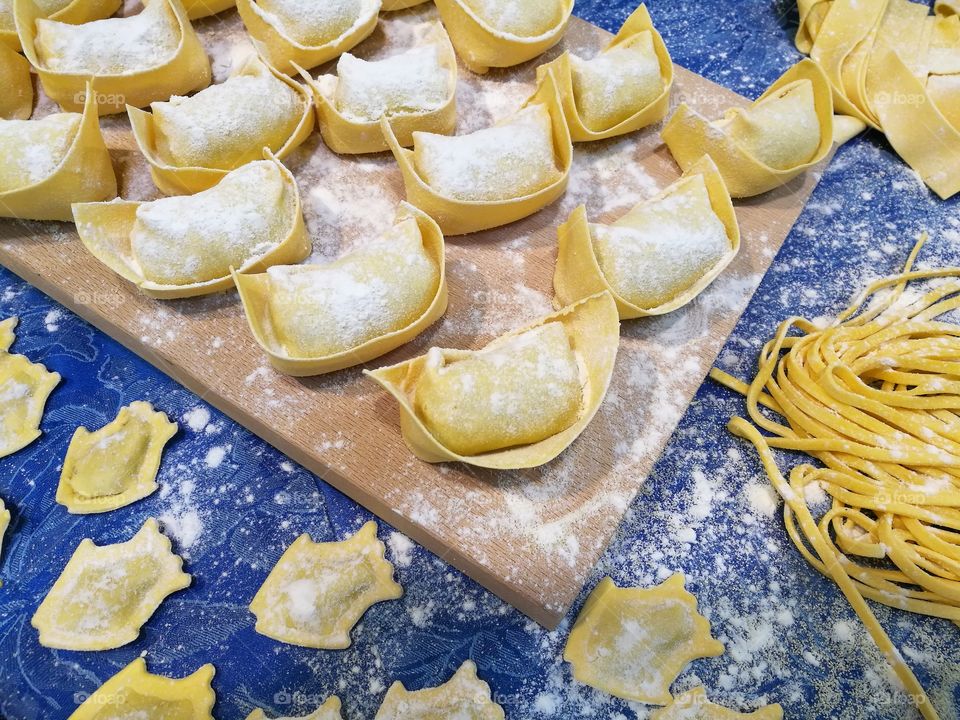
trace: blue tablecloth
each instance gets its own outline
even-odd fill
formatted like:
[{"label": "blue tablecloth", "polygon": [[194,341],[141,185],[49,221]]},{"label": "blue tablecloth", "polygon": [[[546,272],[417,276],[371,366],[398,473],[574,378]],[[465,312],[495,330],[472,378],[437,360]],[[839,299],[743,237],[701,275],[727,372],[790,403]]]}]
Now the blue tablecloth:
[{"label": "blue tablecloth", "polygon": [[[0,716],[13,720],[67,717],[81,698],[141,653],[155,672],[180,676],[209,661],[216,665],[217,718],[241,719],[256,705],[282,715],[304,714],[333,692],[343,698],[345,718],[372,718],[387,686],[397,678],[413,689],[441,683],[467,658],[473,659],[510,718],[645,718],[650,708],[623,703],[573,681],[561,653],[572,616],[555,632],[546,632],[450,567],[380,523],[406,596],[371,608],[353,634],[353,647],[344,651],[317,651],[280,644],[256,633],[246,605],[286,545],[303,531],[320,540],[342,539],[370,518],[370,514],[58,305],[2,269],[0,276],[0,315],[21,317],[15,350],[60,372],[64,379],[49,401],[40,441],[0,462],[0,495],[14,513],[0,567]],[[746,710],[760,700],[781,702],[790,718],[914,718],[908,699],[894,690],[886,665],[834,585],[813,571],[787,540],[778,506],[751,448],[728,435],[723,425],[743,407],[740,399],[708,382],[702,387],[594,575],[610,574],[619,584],[651,584],[680,569],[728,650],[722,657],[694,662],[673,688],[679,690],[701,681],[715,700]],[[938,201],[873,133],[841,148],[723,352],[718,364],[744,377],[752,370],[759,345],[787,315],[832,316],[871,278],[897,270],[922,229],[933,235],[923,262],[960,264],[959,203]],[[164,517],[194,579],[191,587],[165,601],[134,644],[98,654],[43,649],[28,619],[76,546],[84,536],[103,544],[127,539],[148,516]],[[791,0],[687,2],[648,0],[649,8],[677,62],[748,96],[754,96],[800,57],[791,44],[797,16]],[[147,399],[179,421],[183,429],[168,447],[160,475],[162,491],[129,507],[105,515],[71,516],[52,499],[69,437],[77,426],[99,427],[111,419],[121,405]],[[944,717],[957,717],[960,648],[955,624],[876,607],[877,614],[926,685]],[[623,0],[578,0],[576,14],[614,31],[633,8]]]}]

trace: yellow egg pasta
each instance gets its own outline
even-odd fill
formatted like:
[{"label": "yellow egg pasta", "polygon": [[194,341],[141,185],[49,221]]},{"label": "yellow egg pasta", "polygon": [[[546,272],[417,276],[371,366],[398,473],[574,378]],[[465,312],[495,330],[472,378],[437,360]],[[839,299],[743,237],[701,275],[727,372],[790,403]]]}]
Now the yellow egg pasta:
[{"label": "yellow egg pasta", "polygon": [[308,69],[329,61],[354,47],[371,34],[377,25],[380,0],[237,0],[237,8],[258,52],[270,65],[287,74],[295,74],[298,67]]},{"label": "yellow egg pasta", "polygon": [[803,60],[786,72],[752,104],[745,108],[730,108],[720,120],[709,121],[683,102],[663,128],[662,137],[679,166],[685,171],[706,153],[715,162],[731,195],[737,198],[761,194],[785,184],[824,158],[830,150],[834,141],[833,107],[829,82],[820,67],[810,60]]},{"label": "yellow egg pasta", "polygon": [[32,113],[33,100],[34,96],[29,63],[22,55],[0,42],[0,87],[4,87],[4,91],[0,98],[0,119],[13,120],[27,120]]},{"label": "yellow egg pasta", "polygon": [[401,597],[403,593],[401,586],[393,580],[393,565],[384,558],[385,545],[377,539],[377,524],[371,520],[349,538],[338,542],[313,542],[307,534],[301,535],[289,546],[268,576],[250,604],[250,610],[257,618],[255,628],[257,632],[280,641],[306,647],[328,649],[343,649],[351,646],[350,631],[368,609],[376,603]]},{"label": "yellow egg pasta", "polygon": [[141,626],[149,619],[167,596],[190,585],[191,577],[182,571],[182,559],[171,551],[171,543],[160,531],[156,520],[150,517],[129,541],[97,547],[89,538],[82,541],[31,619],[31,623],[39,632],[39,642],[43,647],[73,650],[104,650],[120,647],[133,641],[139,636]]},{"label": "yellow egg pasta", "polygon": [[482,75],[492,68],[511,67],[535,58],[557,44],[565,33],[573,7],[573,0],[540,0],[533,2],[518,3],[513,0],[435,0],[443,22],[462,61],[471,71]]},{"label": "yellow egg pasta", "polygon": [[5,505],[2,499],[0,499],[0,554],[2,552],[4,536],[8,527],[9,527],[11,516],[10,512]]},{"label": "yellow egg pasta", "polygon": [[[44,17],[66,23],[79,24],[111,16],[121,7],[123,0],[34,0]],[[0,0],[0,44],[17,51],[21,51],[21,47],[15,23],[14,0]]]},{"label": "yellow egg pasta", "polygon": [[262,150],[265,146],[281,160],[304,142],[313,130],[314,116],[312,97],[308,90],[288,77],[270,68],[256,56],[250,56],[226,82],[213,85],[190,97],[174,97],[169,101],[151,103],[150,113],[131,107],[127,110],[138,147],[149,163],[151,176],[159,189],[168,195],[191,194],[214,187],[229,171],[263,157]]},{"label": "yellow egg pasta", "polygon": [[85,246],[95,257],[148,295],[159,298],[191,297],[232,288],[231,267],[239,273],[261,272],[271,265],[300,262],[309,254],[310,246],[301,210],[299,193],[293,175],[271,155],[269,160],[255,161],[230,172],[214,187],[195,195],[163,198],[152,202],[117,201],[74,205],[73,210],[78,233]]},{"label": "yellow egg pasta", "polygon": [[502,707],[492,699],[489,685],[478,677],[476,665],[468,659],[461,665],[453,676],[442,685],[417,691],[408,691],[399,680],[393,683],[388,690],[374,720],[446,720],[454,718],[458,720],[504,720],[505,715]]},{"label": "yellow egg pasta", "polygon": [[252,334],[278,371],[297,376],[321,374],[367,362],[412,340],[441,317],[448,306],[443,237],[435,222],[417,209],[403,202],[398,210],[395,226],[380,239],[325,265],[274,266],[261,274],[235,274],[234,278]]},{"label": "yellow egg pasta", "polygon": [[211,684],[215,671],[213,665],[205,664],[187,677],[176,679],[148,673],[144,657],[138,657],[109,679],[92,694],[69,716],[68,720],[128,720],[132,718],[150,718],[154,720],[213,720],[212,711],[216,697]]},{"label": "yellow egg pasta", "polygon": [[600,54],[586,61],[567,51],[555,60],[538,68],[538,77],[552,68],[558,83],[564,111],[574,143],[605,139],[633,132],[662,120],[668,111],[673,78],[673,64],[664,42],[655,28],[645,5],[641,4],[624,23],[619,32]]},{"label": "yellow egg pasta", "polygon": [[236,0],[182,0],[185,9],[190,20],[203,18],[220,13],[228,9],[236,6]]},{"label": "yellow egg pasta", "polygon": [[456,128],[456,103],[457,67],[455,54],[441,23],[435,23],[422,43],[398,54],[370,62],[345,54],[341,56],[337,66],[338,76],[326,75],[315,80],[305,71],[301,72],[313,90],[321,135],[329,148],[338,153],[355,154],[387,151],[389,147],[380,124],[381,117],[386,119],[399,145],[406,147],[412,145],[414,131],[448,135]]},{"label": "yellow egg pasta", "polygon": [[92,433],[84,427],[78,427],[71,440],[64,462],[55,498],[72,513],[93,513],[104,512],[128,505],[151,494],[157,489],[156,477],[160,464],[163,447],[177,432],[177,424],[170,421],[163,412],[155,411],[149,402],[136,401],[120,409],[116,419]]},{"label": "yellow egg pasta", "polygon": [[670,705],[654,711],[650,716],[650,720],[783,720],[783,708],[778,704],[766,705],[752,712],[746,713],[737,712],[709,701],[703,687],[698,686],[674,698]]},{"label": "yellow egg pasta", "polygon": [[599,292],[609,291],[616,301],[621,320],[669,313],[689,303],[727,267],[739,251],[740,233],[732,203],[722,178],[709,156],[704,156],[678,181],[653,198],[640,203],[611,225],[588,223],[585,206],[579,206],[558,232],[558,252],[554,283],[557,305],[566,305]]},{"label": "yellow egg pasta", "polygon": [[392,12],[407,9],[430,1],[428,0],[383,0],[382,3],[381,10],[385,12]]},{"label": "yellow egg pasta", "polygon": [[432,348],[427,354],[396,365],[365,372],[399,402],[401,430],[406,444],[417,457],[428,462],[456,461],[500,470],[539,466],[555,458],[579,436],[597,412],[609,384],[619,343],[619,323],[615,301],[607,292],[586,299],[550,315],[525,328],[503,335],[478,351]]},{"label": "yellow egg pasta", "polygon": [[44,17],[39,7],[31,0],[16,0],[15,8],[18,31],[24,54],[37,71],[45,93],[67,111],[83,107],[89,81],[93,83],[98,102],[97,109],[101,115],[123,112],[127,106],[143,107],[154,101],[169,99],[172,95],[185,94],[205,87],[210,83],[211,71],[209,59],[180,2],[173,0],[146,0],[142,12],[128,17],[110,18],[74,25]]},{"label": "yellow egg pasta", "polygon": [[684,668],[694,659],[719,656],[724,650],[723,645],[711,636],[709,621],[697,612],[697,599],[685,589],[685,577],[679,572],[654,588],[619,588],[606,576],[591,593],[579,614],[564,649],[564,659],[572,664],[575,679],[618,697],[642,703],[663,704],[671,702],[670,686]]},{"label": "yellow egg pasta", "polygon": [[[294,717],[286,716],[273,718],[273,720],[342,720],[341,709],[341,702],[337,696],[330,696],[324,703],[315,710],[305,715]],[[247,716],[245,720],[270,720],[266,713],[260,708],[254,710]]]}]

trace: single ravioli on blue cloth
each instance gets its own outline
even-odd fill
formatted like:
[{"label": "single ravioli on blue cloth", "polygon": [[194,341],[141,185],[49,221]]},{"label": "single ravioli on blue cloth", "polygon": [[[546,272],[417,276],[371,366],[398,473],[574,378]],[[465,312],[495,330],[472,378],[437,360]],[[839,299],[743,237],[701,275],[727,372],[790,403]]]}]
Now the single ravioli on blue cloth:
[{"label": "single ravioli on blue cloth", "polygon": [[399,680],[390,686],[376,715],[374,720],[493,720],[505,720],[504,709],[492,699],[489,685],[478,677],[476,665],[467,659],[448,681],[439,686],[416,691],[408,691]]},{"label": "single ravioli on blue cloth", "polygon": [[[341,707],[341,702],[337,696],[330,696],[324,703],[315,710],[305,715],[297,716],[279,716],[272,719],[273,720],[342,720]],[[245,720],[271,720],[267,714],[261,709],[257,708],[248,715]]]}]

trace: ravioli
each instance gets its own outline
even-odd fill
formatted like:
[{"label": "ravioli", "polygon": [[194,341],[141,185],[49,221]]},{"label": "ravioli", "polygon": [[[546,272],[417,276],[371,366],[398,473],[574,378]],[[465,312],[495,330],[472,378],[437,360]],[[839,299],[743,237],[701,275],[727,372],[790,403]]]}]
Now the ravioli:
[{"label": "ravioli", "polygon": [[4,87],[4,91],[0,98],[0,119],[9,120],[25,120],[29,118],[32,112],[33,100],[34,96],[29,64],[22,55],[0,42],[0,87]]},{"label": "ravioli", "polygon": [[237,0],[237,6],[241,17],[259,53],[270,65],[287,74],[295,73],[300,68],[309,69],[333,59],[356,45],[371,34],[376,27],[381,0]]},{"label": "ravioli", "polygon": [[178,426],[147,402],[136,401],[120,409],[116,419],[93,433],[81,426],[76,430],[67,451],[55,499],[72,513],[92,513],[109,511],[132,503],[151,494],[157,487],[156,478],[164,445],[176,434]]},{"label": "ravioli", "polygon": [[654,26],[645,5],[641,4],[624,23],[619,32],[602,52],[590,59],[583,59],[568,52],[538,69],[539,77],[549,68],[555,72],[560,89],[564,111],[574,142],[596,141],[629,133],[657,122],[665,116],[669,108],[669,98],[673,80],[673,64],[664,42]]},{"label": "ravioli", "polygon": [[0,499],[0,553],[2,553],[3,542],[6,531],[9,526],[11,517],[10,511],[6,507],[2,499]]},{"label": "ravioli", "polygon": [[14,339],[13,331],[17,323],[17,318],[8,318],[0,323],[0,459],[29,445],[41,435],[40,424],[47,399],[62,377],[56,372],[50,372],[41,364],[32,362],[22,355],[10,354],[8,350]]},{"label": "ravioli", "polygon": [[737,254],[740,242],[739,228],[730,197],[715,165],[706,155],[681,179],[652,199],[641,202],[613,224],[588,223],[584,206],[578,207],[559,231],[558,255],[554,283],[558,303],[566,304],[608,289],[616,299],[621,320],[671,312],[688,303],[712,282]]},{"label": "ravioli", "polygon": [[389,149],[380,127],[380,119],[386,117],[399,144],[405,147],[413,144],[413,132],[418,131],[445,134],[452,133],[456,125],[456,101],[457,67],[456,58],[448,37],[440,23],[433,23],[418,45],[382,59],[367,61],[347,53],[341,56],[337,66],[337,76],[325,75],[315,80],[307,73],[302,73],[313,89],[316,100],[320,130],[326,144],[335,152],[353,154],[379,152]]},{"label": "ravioli", "polygon": [[402,435],[415,456],[429,462],[459,461],[483,467],[510,469],[539,466],[556,457],[585,429],[599,407],[608,386],[619,341],[619,324],[615,302],[609,293],[602,293],[560,310],[526,328],[504,335],[477,352],[432,348],[425,356],[367,373],[400,402]]},{"label": "ravioli", "polygon": [[125,17],[107,18],[79,24],[72,24],[44,17],[32,2],[17,3],[17,25],[24,53],[37,71],[46,94],[67,110],[77,110],[83,103],[86,82],[94,81],[99,101],[98,108],[100,115],[125,111],[125,106],[142,107],[156,100],[167,100],[171,95],[188,93],[207,86],[211,78],[210,63],[181,3],[170,0],[146,0],[141,13]]},{"label": "ravioli", "polygon": [[191,194],[211,188],[230,171],[261,158],[264,146],[281,159],[298,147],[312,133],[313,117],[312,99],[305,88],[269,68],[253,55],[224,83],[213,85],[190,97],[173,97],[167,102],[151,103],[151,113],[128,107],[132,128],[139,147],[149,163],[152,177],[159,188],[168,194]]},{"label": "ravioli", "polygon": [[706,153],[714,160],[733,198],[760,194],[785,184],[825,157],[833,143],[833,105],[829,82],[821,69],[811,60],[803,60],[785,73],[755,102],[747,108],[730,108],[721,120],[709,121],[682,103],[662,131],[662,136],[677,163],[685,171]]},{"label": "ravioli", "polygon": [[385,236],[325,265],[274,266],[261,275],[236,275],[235,280],[254,337],[279,371],[295,375],[319,374],[363,363],[411,340],[443,315],[447,302],[443,238],[435,222],[417,209],[403,203],[398,211],[396,224]]},{"label": "ravioli", "polygon": [[559,42],[565,32],[573,6],[572,0],[540,0],[536,2],[518,2],[514,0],[435,0],[438,9],[459,57],[472,72],[484,74],[492,67],[510,67],[527,61],[541,54]]},{"label": "ravioli", "polygon": [[[330,696],[320,707],[306,715],[298,716],[287,716],[277,717],[273,720],[342,720],[341,709],[341,702],[337,696]],[[247,716],[246,720],[269,720],[267,715],[263,710],[258,708],[253,711]]]},{"label": "ravioli", "polygon": [[189,586],[192,577],[182,571],[182,559],[171,551],[171,543],[160,531],[156,520],[150,517],[132,539],[118,544],[98,546],[88,539],[82,541],[33,616],[31,623],[39,632],[39,643],[45,647],[73,650],[104,650],[120,647],[134,641],[139,635],[141,626],[149,619],[166,596]]},{"label": "ravioli", "polygon": [[147,673],[144,657],[138,657],[109,679],[92,694],[69,716],[68,720],[129,720],[136,718],[155,720],[213,720],[212,711],[216,697],[211,684],[215,671],[211,664],[203,665],[190,675],[179,679]]},{"label": "ravioli", "polygon": [[670,685],[692,659],[717,656],[723,653],[723,644],[711,637],[709,621],[697,612],[696,598],[684,589],[684,575],[678,573],[653,588],[618,588],[609,577],[604,578],[591,593],[583,607],[569,636],[564,652],[564,659],[572,664],[574,677],[581,682],[626,700],[661,705],[671,702]]},{"label": "ravioli", "polygon": [[[49,18],[67,23],[79,24],[111,16],[122,5],[122,0],[32,0],[42,15]],[[0,0],[0,44],[18,52],[21,48],[14,17],[14,0]]]},{"label": "ravioli", "polygon": [[695,687],[681,695],[675,697],[670,705],[656,710],[650,715],[650,720],[783,720],[783,711],[779,704],[766,705],[750,713],[740,713],[708,701],[705,691],[702,687]]},{"label": "ravioli", "polygon": [[116,194],[116,179],[109,154],[99,128],[96,99],[91,92],[87,97],[82,113],[57,113],[38,120],[0,120],[0,154],[5,159],[0,165],[0,217],[40,220],[72,220],[71,203],[103,200]]},{"label": "ravioli", "polygon": [[348,539],[337,542],[313,542],[307,534],[300,535],[286,550],[258,591],[250,605],[250,610],[257,618],[255,628],[257,632],[280,641],[312,648],[343,649],[351,646],[350,631],[372,604],[402,597],[402,587],[393,580],[393,565],[384,558],[385,545],[377,539],[375,522],[370,521]]},{"label": "ravioli", "polygon": [[134,283],[146,294],[166,298],[194,296],[231,288],[230,268],[242,273],[262,270],[271,265],[301,261],[309,253],[310,245],[304,224],[296,184],[291,174],[275,159],[251,162],[230,172],[214,187],[191,196],[169,197],[150,202],[115,201],[110,203],[79,204],[74,206],[74,216],[80,238],[91,253],[117,273]]},{"label": "ravioli", "polygon": [[190,20],[194,20],[214,15],[236,6],[236,0],[182,0],[185,9]]},{"label": "ravioli", "polygon": [[505,715],[502,707],[492,699],[489,685],[478,678],[476,665],[469,660],[463,663],[450,680],[440,686],[416,691],[408,691],[398,680],[390,686],[374,720],[447,720],[453,718],[460,720],[503,720]]},{"label": "ravioli", "polygon": [[380,120],[383,131],[402,171],[408,201],[434,217],[446,235],[465,234],[509,223],[527,216],[556,200],[565,191],[572,162],[572,147],[552,71],[540,79],[537,91],[518,112],[494,126],[465,135],[452,137],[422,132],[413,133],[413,151],[403,148],[387,122]]}]

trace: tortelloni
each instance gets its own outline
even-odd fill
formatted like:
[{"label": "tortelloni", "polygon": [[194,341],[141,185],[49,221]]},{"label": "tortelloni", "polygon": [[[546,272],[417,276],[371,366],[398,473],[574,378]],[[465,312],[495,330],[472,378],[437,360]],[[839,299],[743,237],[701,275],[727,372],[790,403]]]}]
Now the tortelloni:
[{"label": "tortelloni", "polygon": [[79,426],[72,438],[65,458],[56,495],[57,502],[66,506],[70,513],[90,513],[103,512],[125,506],[151,494],[157,487],[156,478],[164,445],[176,434],[178,426],[146,402],[136,401],[121,409],[114,421],[94,432]]},{"label": "tortelloni", "polygon": [[260,55],[281,72],[293,74],[298,67],[309,69],[333,59],[355,46],[371,34],[376,27],[381,0],[236,0],[239,13]]},{"label": "tortelloni", "polygon": [[680,167],[686,170],[704,154],[709,154],[717,166],[732,196],[747,197],[763,193],[785,184],[825,157],[833,144],[833,103],[829,82],[817,63],[804,59],[785,73],[753,104],[745,108],[731,108],[721,120],[709,121],[683,103],[662,130],[662,137]]},{"label": "tortelloni", "polygon": [[209,664],[204,665],[188,676],[176,679],[148,673],[144,657],[138,657],[109,679],[94,692],[71,714],[67,720],[130,720],[137,718],[156,720],[213,720],[212,711],[216,698],[211,682],[215,673],[214,667]]},{"label": "tortelloni", "polygon": [[214,15],[236,6],[236,0],[181,0],[188,16],[190,20],[198,19]]},{"label": "tortelloni", "polygon": [[539,0],[535,2],[521,2],[517,0],[435,0],[438,10],[460,58],[471,71],[482,74],[492,68],[510,67],[527,61],[541,54],[559,42],[564,35],[573,7],[573,0]]},{"label": "tortelloni", "polygon": [[[305,715],[295,717],[289,716],[285,716],[273,718],[272,720],[342,720],[341,707],[341,702],[337,696],[329,696],[323,704],[313,711]],[[261,709],[257,708],[248,715],[245,720],[271,720],[265,712]]]},{"label": "tortelloni", "polygon": [[93,93],[88,93],[82,113],[57,113],[38,120],[0,120],[0,154],[3,158],[0,168],[0,217],[12,217],[22,219],[68,221],[72,219],[71,203],[97,201],[115,196],[117,189],[116,179],[110,157],[99,127],[96,100]]},{"label": "tortelloni", "polygon": [[272,158],[250,163],[230,172],[214,187],[191,196],[169,197],[150,202],[117,201],[74,205],[74,217],[81,240],[93,255],[119,275],[132,282],[145,294],[160,298],[190,297],[232,288],[231,267],[240,273],[264,271],[270,265],[300,262],[308,255],[310,248],[295,180],[283,165]]},{"label": "tortelloni", "polygon": [[212,187],[230,171],[262,157],[262,148],[266,147],[281,160],[300,145],[312,131],[314,113],[312,99],[307,89],[268,67],[257,56],[252,56],[225,83],[213,85],[190,97],[173,97],[170,101],[151,103],[151,114],[129,106],[127,110],[137,144],[148,161],[152,178],[160,190],[170,195],[195,193]]},{"label": "tortelloni", "polygon": [[669,107],[669,98],[673,80],[673,64],[663,40],[654,27],[645,5],[640,5],[625,22],[616,36],[600,54],[586,61],[568,52],[553,61],[538,68],[538,76],[552,68],[560,88],[564,111],[574,142],[599,140],[629,133],[657,122],[665,116]]},{"label": "tortelloni", "polygon": [[402,436],[414,454],[427,462],[457,461],[501,470],[539,466],[558,456],[585,429],[597,411],[609,384],[620,338],[616,304],[609,293],[601,293],[552,314],[529,327],[502,336],[477,352],[434,348],[415,359],[367,373],[399,401]]},{"label": "tortelloni", "polygon": [[367,523],[351,537],[343,541],[314,543],[307,534],[301,535],[288,547],[251,602],[250,610],[257,618],[255,631],[277,640],[307,647],[327,649],[343,649],[351,646],[350,631],[372,604],[402,597],[402,587],[393,580],[393,565],[384,558],[385,545],[377,539],[375,521]]},{"label": "tortelloni", "polygon": [[393,683],[388,690],[374,720],[504,720],[505,715],[502,707],[492,699],[489,685],[478,677],[475,663],[467,659],[448,681],[439,686],[416,691],[409,691],[398,681]]},{"label": "tortelloni", "polygon": [[566,188],[572,163],[572,145],[552,72],[548,72],[541,79],[536,92],[519,111],[492,127],[461,136],[448,136],[417,132],[413,133],[414,150],[403,148],[386,118],[381,120],[381,127],[401,170],[408,201],[431,215],[447,235],[466,234],[506,224],[527,217],[559,198]]},{"label": "tortelloni", "polygon": [[4,87],[4,91],[0,97],[0,119],[12,119],[27,120],[31,115],[34,96],[29,64],[24,57],[14,50],[0,43],[0,87]]},{"label": "tortelloni", "polygon": [[730,196],[716,167],[708,156],[704,156],[685,176],[652,199],[641,202],[611,225],[588,223],[585,207],[580,205],[560,229],[554,286],[558,304],[568,304],[603,290],[609,290],[616,300],[621,320],[671,312],[688,303],[708,286],[736,256],[740,245],[740,232]]},{"label": "tortelloni", "polygon": [[182,571],[182,559],[171,551],[171,543],[160,531],[156,520],[150,517],[130,541],[97,547],[89,538],[82,541],[33,616],[31,623],[39,632],[39,643],[45,647],[74,650],[102,650],[120,647],[137,639],[141,628],[168,595],[189,586],[192,577]]},{"label": "tortelloni", "polygon": [[[123,0],[34,0],[44,17],[66,23],[79,24],[113,15],[122,4]],[[20,41],[17,33],[14,10],[15,0],[0,0],[0,44],[17,51],[21,49]]]},{"label": "tortelloni", "polygon": [[362,363],[407,343],[444,315],[447,303],[443,237],[435,222],[422,212],[404,203],[399,209],[395,226],[382,238],[325,265],[273,266],[263,274],[234,276],[253,336],[279,371],[299,376],[325,373]]},{"label": "tortelloni", "polygon": [[185,94],[207,86],[211,78],[210,62],[180,2],[173,0],[145,0],[141,13],[126,17],[110,18],[74,25],[46,18],[32,0],[16,0],[17,27],[25,55],[36,69],[46,94],[67,110],[74,110],[83,105],[86,83],[94,80],[100,115],[122,112],[126,106],[143,107],[156,100],[165,100],[176,94]]},{"label": "tortelloni", "polygon": [[380,152],[389,148],[380,126],[380,118],[386,118],[399,144],[405,147],[413,144],[413,132],[418,131],[445,134],[453,133],[456,125],[456,104],[457,66],[454,51],[441,24],[435,22],[423,43],[400,53],[375,61],[367,61],[344,53],[337,63],[337,76],[325,75],[314,81],[305,71],[304,76],[310,83],[315,94],[320,132],[325,142],[334,152],[354,154]]}]

